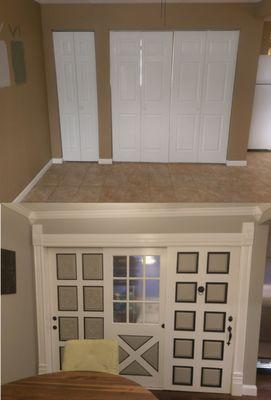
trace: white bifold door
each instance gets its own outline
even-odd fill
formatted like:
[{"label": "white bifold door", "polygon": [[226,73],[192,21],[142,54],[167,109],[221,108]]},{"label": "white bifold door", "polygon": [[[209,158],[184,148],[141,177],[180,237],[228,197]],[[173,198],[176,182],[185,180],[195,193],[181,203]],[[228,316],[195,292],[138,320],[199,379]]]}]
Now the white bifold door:
[{"label": "white bifold door", "polygon": [[118,161],[168,162],[170,93],[171,80],[172,46],[173,32],[111,32],[110,36],[111,62],[112,115],[113,131],[113,160]]},{"label": "white bifold door", "polygon": [[239,32],[235,31],[184,31],[182,32],[111,32],[111,73],[113,140],[113,158],[117,161],[202,162],[226,163],[232,99]]},{"label": "white bifold door", "polygon": [[61,132],[63,159],[67,161],[98,161],[98,125],[97,92],[95,53],[94,32],[53,32],[55,58],[57,82]]}]

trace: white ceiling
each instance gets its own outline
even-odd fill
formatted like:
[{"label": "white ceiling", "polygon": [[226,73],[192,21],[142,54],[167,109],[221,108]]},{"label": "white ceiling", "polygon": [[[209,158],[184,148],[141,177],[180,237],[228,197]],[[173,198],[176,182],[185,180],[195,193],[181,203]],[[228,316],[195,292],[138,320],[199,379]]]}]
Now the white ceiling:
[{"label": "white ceiling", "polygon": [[[137,3],[159,3],[162,1],[160,0],[36,0],[38,3],[43,4],[76,4],[97,3],[95,4],[102,3]],[[167,0],[168,3],[256,3],[262,0]]]}]

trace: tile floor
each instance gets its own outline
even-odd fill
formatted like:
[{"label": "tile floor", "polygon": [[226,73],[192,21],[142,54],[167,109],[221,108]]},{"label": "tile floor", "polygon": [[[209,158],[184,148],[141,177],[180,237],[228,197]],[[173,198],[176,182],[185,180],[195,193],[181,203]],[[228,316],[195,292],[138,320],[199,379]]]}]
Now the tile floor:
[{"label": "tile floor", "polygon": [[80,163],[68,162],[58,165],[53,165],[41,179],[23,201],[28,202],[157,202],[271,202],[271,152],[248,152],[248,167],[228,167],[224,165],[204,164],[179,164],[115,163],[111,165],[99,165],[95,163]]}]

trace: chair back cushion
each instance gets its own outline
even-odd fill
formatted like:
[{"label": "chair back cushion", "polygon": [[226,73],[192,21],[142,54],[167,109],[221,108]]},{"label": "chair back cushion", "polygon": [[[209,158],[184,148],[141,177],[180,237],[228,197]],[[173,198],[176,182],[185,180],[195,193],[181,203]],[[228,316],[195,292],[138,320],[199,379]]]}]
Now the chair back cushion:
[{"label": "chair back cushion", "polygon": [[104,372],[118,375],[118,343],[114,340],[70,340],[66,342],[62,366],[62,370],[67,371],[89,371]]}]

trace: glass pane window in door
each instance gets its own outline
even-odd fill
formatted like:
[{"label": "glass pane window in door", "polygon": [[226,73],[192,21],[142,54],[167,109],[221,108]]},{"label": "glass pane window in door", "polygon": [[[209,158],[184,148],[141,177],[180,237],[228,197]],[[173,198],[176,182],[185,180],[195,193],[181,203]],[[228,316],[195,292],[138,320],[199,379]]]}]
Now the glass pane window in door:
[{"label": "glass pane window in door", "polygon": [[132,277],[143,277],[143,256],[130,256],[129,259],[129,276]]},{"label": "glass pane window in door", "polygon": [[135,279],[131,279],[133,280],[129,280],[129,300],[133,300],[138,301],[143,300],[143,280]]},{"label": "glass pane window in door", "polygon": [[117,302],[113,303],[113,322],[120,323],[126,323],[127,321],[126,314],[127,316],[127,305],[125,302],[119,303],[120,302]]},{"label": "glass pane window in door", "polygon": [[127,275],[127,257],[125,256],[114,256],[113,259],[113,277],[126,277]]},{"label": "glass pane window in door", "polygon": [[146,277],[160,278],[160,256],[146,256],[145,258],[146,270],[146,274],[145,272]]},{"label": "glass pane window in door", "polygon": [[132,323],[143,323],[143,303],[129,303],[129,322]]},{"label": "glass pane window in door", "polygon": [[155,301],[159,301],[159,280],[153,279],[151,280],[146,280],[145,287],[145,300]]},{"label": "glass pane window in door", "polygon": [[127,284],[126,280],[114,279],[113,284],[113,299],[116,300],[126,300],[127,296]]}]

